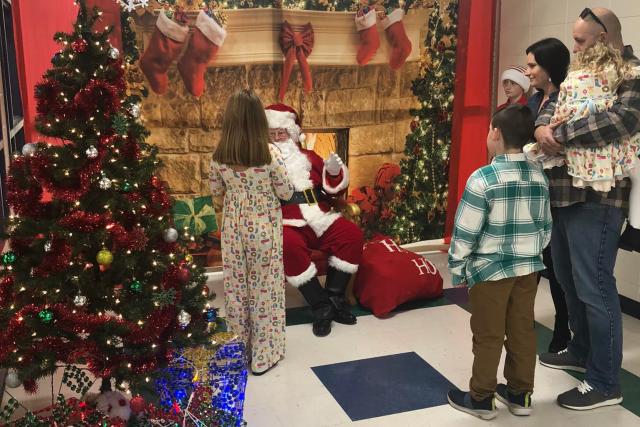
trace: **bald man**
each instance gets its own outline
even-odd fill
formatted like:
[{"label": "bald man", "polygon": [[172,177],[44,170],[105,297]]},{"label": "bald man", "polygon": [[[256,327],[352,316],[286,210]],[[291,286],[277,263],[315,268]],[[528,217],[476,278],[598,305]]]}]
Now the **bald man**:
[{"label": "bald man", "polygon": [[[631,184],[628,178],[618,182],[610,192],[599,192],[589,188],[575,188],[565,166],[546,170],[549,178],[552,213],[554,221],[551,246],[555,273],[565,293],[569,315],[569,322],[573,335],[567,349],[556,353],[545,353],[540,356],[540,363],[548,367],[585,372],[585,379],[579,386],[559,395],[557,401],[563,407],[578,410],[585,410],[622,403],[619,375],[622,358],[622,320],[614,270],[621,229],[628,210]],[[608,111],[593,114],[589,117],[550,128],[549,123],[555,109],[555,103],[550,103],[536,120],[536,139],[547,154],[555,154],[567,146],[604,147],[616,140],[629,137],[640,131],[640,78],[634,73],[634,77],[622,82],[617,92],[617,101]],[[602,8],[586,8],[573,25],[574,53],[588,49],[598,42],[603,42],[620,51],[623,57],[638,73],[640,62],[634,55],[631,46],[624,46],[619,19],[612,11]]]}]

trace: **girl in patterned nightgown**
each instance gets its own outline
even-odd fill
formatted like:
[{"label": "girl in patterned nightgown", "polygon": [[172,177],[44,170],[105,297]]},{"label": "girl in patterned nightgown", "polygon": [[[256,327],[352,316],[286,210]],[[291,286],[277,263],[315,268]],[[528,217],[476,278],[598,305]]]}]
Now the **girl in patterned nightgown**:
[{"label": "girl in patterned nightgown", "polygon": [[230,331],[240,336],[246,345],[253,373],[259,375],[273,367],[285,354],[285,280],[283,268],[282,229],[282,219],[279,199],[289,200],[294,190],[278,152],[270,143],[267,121],[262,103],[256,95],[247,90],[240,90],[229,99],[223,121],[222,138],[213,156],[210,177],[211,191],[215,197],[224,194],[222,235],[223,276],[227,325]]}]

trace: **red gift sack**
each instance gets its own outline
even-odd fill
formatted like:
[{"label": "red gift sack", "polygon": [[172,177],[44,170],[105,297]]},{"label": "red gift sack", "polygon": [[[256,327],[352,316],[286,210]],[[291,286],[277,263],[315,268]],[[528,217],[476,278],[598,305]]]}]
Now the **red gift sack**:
[{"label": "red gift sack", "polygon": [[434,265],[422,256],[402,248],[389,237],[380,237],[364,245],[363,259],[360,264],[354,286],[354,292],[361,305],[371,310],[376,317],[384,316],[403,303],[422,299],[439,297],[443,295],[443,279]]}]

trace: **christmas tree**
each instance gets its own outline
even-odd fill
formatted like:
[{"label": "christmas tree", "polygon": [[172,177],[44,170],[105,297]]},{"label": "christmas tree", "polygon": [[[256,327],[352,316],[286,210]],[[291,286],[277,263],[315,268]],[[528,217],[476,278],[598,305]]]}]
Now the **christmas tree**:
[{"label": "christmas tree", "polygon": [[214,317],[205,305],[208,293],[203,270],[195,265],[181,243],[182,236],[171,225],[171,201],[163,184],[154,174],[159,166],[155,148],[143,142],[148,134],[139,118],[141,93],[125,79],[125,74],[134,67],[138,52],[127,52],[136,45],[126,38],[132,36],[125,19],[123,27],[125,55],[109,44],[109,30],[99,23],[99,10],[88,11],[84,0],[80,0],[78,16],[72,34],[56,33],[55,38],[62,48],[52,58],[53,66],[36,87],[37,107],[37,128],[43,135],[60,140],[61,144],[34,143],[25,145],[22,156],[14,156],[7,181],[8,201],[15,215],[10,218],[7,231],[11,249],[2,256],[3,270],[0,275],[0,364],[19,378],[28,392],[36,392],[38,379],[55,371],[59,363],[85,365],[91,373],[102,380],[102,390],[109,389],[112,378],[118,387],[129,388],[135,393],[153,384],[153,373],[167,363],[175,349],[197,345],[209,341],[208,322]]},{"label": "christmas tree", "polygon": [[456,46],[457,1],[452,1],[446,9],[444,15],[438,2],[434,2],[427,27],[428,29],[425,40],[425,50],[421,56],[419,77],[412,82],[412,91],[420,102],[421,108],[410,110],[414,118],[411,124],[411,133],[407,136],[404,153],[406,157],[400,162],[401,172],[395,184],[397,196],[389,206],[393,217],[383,225],[383,233],[395,237],[404,243],[443,237],[446,213],[448,189],[449,154],[451,142],[451,124],[453,105],[455,58]]}]

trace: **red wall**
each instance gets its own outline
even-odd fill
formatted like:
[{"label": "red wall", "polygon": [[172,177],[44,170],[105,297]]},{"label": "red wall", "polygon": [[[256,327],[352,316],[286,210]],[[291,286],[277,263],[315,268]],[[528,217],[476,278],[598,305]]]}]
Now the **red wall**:
[{"label": "red wall", "polygon": [[490,121],[492,100],[491,92],[493,72],[494,32],[496,24],[496,14],[497,0],[459,0],[458,33],[456,60],[456,74],[451,154],[450,159],[449,189],[445,238],[450,237],[457,207],[469,176],[480,167],[486,165],[487,154],[486,139]]},{"label": "red wall", "polygon": [[51,65],[51,59],[53,55],[59,48],[53,40],[53,35],[58,31],[71,31],[76,18],[78,7],[74,5],[73,0],[19,0],[12,2],[17,58],[25,119],[25,128],[26,142],[31,142],[38,137],[34,129],[35,108],[34,89],[35,84],[41,80],[42,75]]}]

